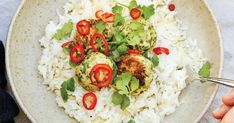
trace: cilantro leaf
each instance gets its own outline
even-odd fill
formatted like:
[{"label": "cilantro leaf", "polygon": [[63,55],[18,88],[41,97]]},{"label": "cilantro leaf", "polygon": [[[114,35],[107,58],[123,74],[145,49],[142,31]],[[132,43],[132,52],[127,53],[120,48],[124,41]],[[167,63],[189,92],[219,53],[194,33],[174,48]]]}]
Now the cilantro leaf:
[{"label": "cilantro leaf", "polygon": [[145,6],[145,5],[141,7],[142,17],[147,20],[153,15],[155,14],[154,4],[153,6],[153,4],[149,6]]},{"label": "cilantro leaf", "polygon": [[154,55],[152,58],[152,62],[154,66],[158,66],[159,62],[159,59],[157,55]]},{"label": "cilantro leaf", "polygon": [[128,47],[125,45],[123,44],[117,47],[117,51],[121,54],[123,54],[127,53]]},{"label": "cilantro leaf", "polygon": [[123,9],[123,7],[121,6],[116,5],[112,8],[112,12],[115,14],[120,14],[121,16]]},{"label": "cilantro leaf", "polygon": [[73,22],[69,21],[70,22],[65,23],[61,29],[58,29],[54,36],[55,39],[60,40],[61,40],[70,36],[73,29]]},{"label": "cilantro leaf", "polygon": [[63,100],[65,103],[68,99],[68,94],[66,89],[67,87],[67,83],[65,82],[61,85],[60,92]]},{"label": "cilantro leaf", "polygon": [[210,71],[211,65],[207,60],[207,62],[203,64],[202,68],[200,69],[198,74],[202,77],[209,77],[210,75]]},{"label": "cilantro leaf", "polygon": [[76,91],[75,90],[75,82],[74,78],[72,78],[66,81],[67,83],[67,90],[71,91],[72,92]]},{"label": "cilantro leaf", "polygon": [[97,28],[98,32],[99,33],[103,34],[103,33],[106,28],[104,23],[102,22],[98,23],[94,26]]},{"label": "cilantro leaf", "polygon": [[128,86],[129,83],[132,77],[132,74],[128,72],[124,72],[126,73],[122,73],[121,76],[123,85]]},{"label": "cilantro leaf", "polygon": [[128,94],[129,92],[128,93],[128,88],[124,85],[121,77],[117,77],[115,81],[116,87],[119,91],[120,94]]},{"label": "cilantro leaf", "polygon": [[127,108],[130,104],[130,100],[128,96],[124,95],[123,96],[123,101],[121,105],[121,109],[123,110]]},{"label": "cilantro leaf", "polygon": [[140,85],[139,82],[139,81],[136,77],[132,77],[131,83],[130,87],[132,92],[138,89]]},{"label": "cilantro leaf", "polygon": [[130,120],[126,123],[135,123],[135,121],[134,120]]},{"label": "cilantro leaf", "polygon": [[112,51],[112,56],[110,58],[115,62],[119,62],[120,60],[120,55],[118,51],[117,50],[113,50],[115,51]]},{"label": "cilantro leaf", "polygon": [[129,5],[129,9],[130,11],[133,7],[134,8],[138,6],[136,0],[132,0]]},{"label": "cilantro leaf", "polygon": [[125,21],[124,17],[119,13],[116,13],[115,16],[114,26],[122,25]]},{"label": "cilantro leaf", "polygon": [[115,42],[120,43],[125,42],[126,37],[125,36],[123,33],[118,30],[116,30],[114,37]]},{"label": "cilantro leaf", "polygon": [[112,94],[112,103],[116,105],[120,105],[123,101],[122,95],[117,92],[116,92]]}]

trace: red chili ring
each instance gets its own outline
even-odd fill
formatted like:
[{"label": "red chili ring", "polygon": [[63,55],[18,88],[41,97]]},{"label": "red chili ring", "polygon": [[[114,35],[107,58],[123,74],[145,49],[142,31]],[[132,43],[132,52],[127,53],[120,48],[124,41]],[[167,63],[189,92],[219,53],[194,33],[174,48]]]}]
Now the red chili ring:
[{"label": "red chili ring", "polygon": [[[92,110],[96,107],[97,101],[97,97],[93,92],[89,92],[85,94],[82,99],[83,106],[88,110]],[[90,96],[92,99],[90,102],[91,102],[91,104],[89,107],[86,102]]]}]

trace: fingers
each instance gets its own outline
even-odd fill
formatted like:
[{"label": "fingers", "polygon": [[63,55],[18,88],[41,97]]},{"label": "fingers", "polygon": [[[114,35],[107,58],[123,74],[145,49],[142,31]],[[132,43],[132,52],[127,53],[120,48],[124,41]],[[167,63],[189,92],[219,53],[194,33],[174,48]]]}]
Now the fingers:
[{"label": "fingers", "polygon": [[234,106],[234,89],[228,93],[225,95],[224,95],[222,99],[224,104],[228,106]]},{"label": "fingers", "polygon": [[217,119],[222,119],[224,116],[231,108],[230,106],[225,106],[227,105],[223,104],[217,108],[213,113],[213,116]]},{"label": "fingers", "polygon": [[234,121],[234,107],[231,109],[230,110],[223,118],[221,122],[222,123],[233,123]]}]

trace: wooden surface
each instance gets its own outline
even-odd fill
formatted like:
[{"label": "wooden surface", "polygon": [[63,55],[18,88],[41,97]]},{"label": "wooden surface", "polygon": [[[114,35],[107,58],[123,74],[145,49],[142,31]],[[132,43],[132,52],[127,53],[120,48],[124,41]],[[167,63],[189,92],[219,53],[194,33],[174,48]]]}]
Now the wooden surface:
[{"label": "wooden surface", "polygon": [[[234,79],[234,49],[234,0],[206,0],[208,4],[211,8],[220,26],[221,31],[224,42],[224,64],[223,77],[225,78]],[[6,41],[7,33],[11,19],[21,1],[22,0],[0,0],[0,40]],[[221,86],[212,104],[204,116],[201,120],[200,123],[214,123],[219,122],[213,118],[211,114],[214,109],[220,104],[221,96],[228,92],[231,89],[226,87]],[[19,116],[16,118],[16,122],[19,123],[30,123],[30,122],[23,113],[22,111]]]}]

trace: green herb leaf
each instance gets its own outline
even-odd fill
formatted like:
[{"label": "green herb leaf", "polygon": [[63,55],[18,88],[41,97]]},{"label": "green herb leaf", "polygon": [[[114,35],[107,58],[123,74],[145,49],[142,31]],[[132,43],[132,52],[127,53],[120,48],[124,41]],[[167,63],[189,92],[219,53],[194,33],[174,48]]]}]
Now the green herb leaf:
[{"label": "green herb leaf", "polygon": [[103,33],[106,28],[104,23],[102,22],[98,23],[94,26],[97,28],[98,32],[99,33],[103,34]]},{"label": "green herb leaf", "polygon": [[126,42],[126,37],[125,36],[120,30],[116,29],[115,32],[114,37],[114,41],[118,44]]},{"label": "green herb leaf", "polygon": [[117,51],[121,54],[123,54],[127,53],[128,47],[126,45],[122,44],[123,45],[118,46]]},{"label": "green herb leaf", "polygon": [[204,64],[203,65],[198,74],[202,77],[209,77],[210,75],[210,71],[211,65],[208,61]]},{"label": "green herb leaf", "polygon": [[112,51],[112,56],[110,58],[115,62],[119,62],[120,60],[120,55],[118,51],[117,50],[113,50],[115,51]]},{"label": "green herb leaf", "polygon": [[123,110],[127,108],[130,104],[130,100],[128,96],[124,95],[123,96],[123,101],[121,105],[121,109]]},{"label": "green herb leaf", "polygon": [[117,92],[115,92],[114,94],[113,92],[112,99],[112,103],[116,105],[120,105],[123,101],[122,95]]},{"label": "green herb leaf", "polygon": [[112,8],[112,12],[115,14],[120,14],[121,16],[123,9],[123,7],[121,6],[116,5]]},{"label": "green herb leaf", "polygon": [[116,13],[115,16],[114,26],[122,25],[125,21],[124,17],[120,14],[118,13]]},{"label": "green herb leaf", "polygon": [[126,123],[135,123],[135,121],[134,120],[130,120]]},{"label": "green herb leaf", "polygon": [[66,88],[67,90],[67,83],[65,82],[61,85],[60,92],[63,100],[65,103],[68,99],[68,94]]},{"label": "green herb leaf", "polygon": [[152,58],[152,62],[154,66],[158,66],[159,62],[159,59],[157,55],[154,55]]},{"label": "green herb leaf", "polygon": [[149,6],[145,6],[145,5],[141,7],[142,17],[147,20],[153,15],[155,14],[154,4],[153,6],[153,4]]},{"label": "green herb leaf", "polygon": [[123,83],[123,81],[121,77],[116,77],[115,82],[117,90],[119,90],[119,93],[122,94],[128,94],[129,93],[128,89]]},{"label": "green herb leaf", "polygon": [[130,3],[129,8],[130,11],[133,7],[134,8],[138,6],[136,0],[132,0]]},{"label": "green herb leaf", "polygon": [[139,82],[139,80],[135,77],[133,76],[132,78],[130,87],[132,92],[138,89],[140,85]]},{"label": "green herb leaf", "polygon": [[128,72],[123,73],[121,74],[122,82],[124,86],[128,86],[129,83],[132,77],[132,74]]},{"label": "green herb leaf", "polygon": [[66,81],[67,83],[67,90],[71,91],[72,92],[76,91],[75,90],[75,82],[74,78],[72,78]]},{"label": "green herb leaf", "polygon": [[54,36],[55,39],[60,40],[61,40],[70,36],[73,29],[73,24],[70,20],[69,22],[65,23],[61,29],[58,29]]}]

